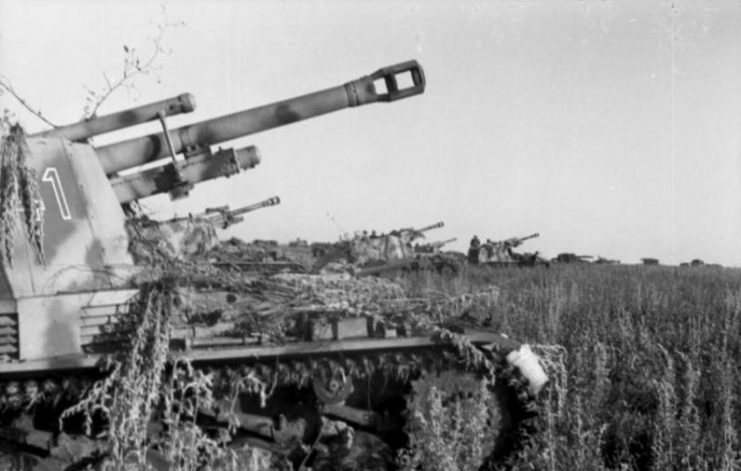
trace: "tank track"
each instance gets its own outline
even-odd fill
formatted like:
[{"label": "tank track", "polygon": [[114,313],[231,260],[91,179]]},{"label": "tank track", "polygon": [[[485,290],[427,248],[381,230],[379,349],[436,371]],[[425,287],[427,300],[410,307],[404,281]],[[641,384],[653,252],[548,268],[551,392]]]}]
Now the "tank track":
[{"label": "tank track", "polygon": [[[233,441],[260,447],[287,458],[296,455],[299,443],[305,446],[317,438],[325,422],[322,417],[349,424],[351,429],[381,437],[395,449],[404,446],[403,417],[405,404],[397,400],[409,394],[411,382],[440,372],[453,370],[477,376],[493,375],[496,379],[494,389],[510,422],[494,460],[498,461],[513,451],[533,430],[537,409],[535,397],[530,393],[527,380],[504,359],[506,352],[479,350],[484,356],[476,356],[443,338],[432,347],[384,352],[340,352],[259,360],[215,361],[194,363],[195,368],[210,377],[217,406],[210,410],[204,410],[199,424],[213,432],[225,429],[236,417],[237,431]],[[81,401],[104,373],[96,370],[62,375],[56,374],[13,379],[0,383],[0,440],[29,455],[41,457],[36,465],[20,469],[74,469],[104,448],[104,442],[85,436],[84,419],[78,415],[65,420],[65,433],[58,433],[58,419],[65,410]],[[273,392],[261,419],[256,422],[251,417],[260,412],[258,394],[240,390],[240,407],[246,402],[252,405],[229,417],[223,407],[237,385],[256,381],[265,385],[267,390]],[[382,396],[365,402],[363,386],[370,387]],[[297,396],[303,399],[298,412],[284,410],[285,405],[293,402]],[[88,450],[79,456],[70,455],[67,450],[75,447]],[[105,424],[95,423],[99,431],[105,428]]]}]

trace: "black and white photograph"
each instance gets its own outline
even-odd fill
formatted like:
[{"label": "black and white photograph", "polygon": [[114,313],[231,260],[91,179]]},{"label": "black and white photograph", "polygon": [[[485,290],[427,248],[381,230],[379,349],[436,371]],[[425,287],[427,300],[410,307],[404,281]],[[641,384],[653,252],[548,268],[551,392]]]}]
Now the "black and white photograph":
[{"label": "black and white photograph", "polygon": [[0,471],[640,471],[741,469],[741,2],[734,0],[0,0]]}]

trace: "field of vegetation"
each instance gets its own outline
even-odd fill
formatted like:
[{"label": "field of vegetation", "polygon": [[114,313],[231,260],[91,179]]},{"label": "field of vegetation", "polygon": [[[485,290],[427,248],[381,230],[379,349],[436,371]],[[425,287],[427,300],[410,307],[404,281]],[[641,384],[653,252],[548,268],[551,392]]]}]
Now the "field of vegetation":
[{"label": "field of vegetation", "polygon": [[739,433],[739,394],[741,363],[739,334],[741,327],[741,270],[706,267],[687,268],[630,266],[566,265],[544,269],[470,269],[461,277],[449,280],[427,276],[408,279],[408,288],[421,294],[433,289],[453,294],[476,291],[478,286],[499,286],[500,294],[479,320],[516,339],[533,344],[542,355],[551,380],[542,394],[538,431],[512,459],[506,469],[527,470],[731,470],[741,468]]},{"label": "field of vegetation", "polygon": [[[550,379],[539,398],[533,430],[506,462],[484,463],[491,444],[488,383],[482,382],[476,396],[449,406],[440,396],[410,397],[411,415],[419,426],[412,436],[413,447],[397,459],[400,471],[554,470],[741,470],[741,443],[739,437],[741,369],[741,270],[711,267],[613,266],[583,264],[522,269],[470,267],[454,278],[423,273],[400,278],[401,290],[408,299],[437,299],[435,315],[502,333],[530,345],[539,354]],[[132,320],[134,334],[128,355],[76,410],[105,411],[111,423],[105,470],[143,469],[148,448],[148,421],[156,407],[163,406],[168,439],[162,443],[164,456],[177,457],[177,470],[224,469],[276,470],[269,455],[248,447],[239,455],[224,451],[217,437],[208,436],[190,420],[182,420],[211,399],[211,388],[204,375],[188,367],[166,369],[168,328],[175,304],[167,295],[172,291],[159,281],[160,290],[151,290]]]}]

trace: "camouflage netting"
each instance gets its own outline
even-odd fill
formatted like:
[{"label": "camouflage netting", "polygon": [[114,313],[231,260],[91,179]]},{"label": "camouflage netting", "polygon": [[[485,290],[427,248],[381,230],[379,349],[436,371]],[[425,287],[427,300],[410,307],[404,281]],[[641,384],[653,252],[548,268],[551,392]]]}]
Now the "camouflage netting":
[{"label": "camouflage netting", "polygon": [[[430,332],[432,327],[456,318],[478,306],[484,311],[495,302],[499,293],[497,288],[479,289],[476,293],[453,297],[438,293],[429,293],[424,297],[409,297],[400,284],[381,278],[356,278],[346,273],[313,275],[307,274],[280,274],[268,276],[219,269],[207,262],[220,255],[239,260],[260,260],[265,258],[265,248],[236,239],[220,243],[212,243],[211,232],[202,228],[206,221],[190,220],[180,240],[190,240],[189,247],[200,247],[183,257],[183,250],[173,246],[173,238],[163,231],[163,226],[146,218],[130,219],[127,226],[131,239],[130,250],[138,265],[148,266],[143,275],[149,279],[169,279],[179,291],[185,306],[174,320],[188,325],[206,325],[214,335],[259,335],[266,341],[281,341],[286,330],[296,318],[314,313],[329,320],[351,317],[368,317],[391,328],[402,323],[423,335]],[[225,291],[234,293],[234,300],[228,305],[216,305],[202,300],[201,292]]]},{"label": "camouflage netting", "polygon": [[228,260],[237,257],[242,260],[249,261],[263,261],[269,259],[269,252],[268,247],[262,246],[258,244],[250,244],[236,237],[221,242],[213,247],[206,255],[218,260]]},{"label": "camouflage netting", "polygon": [[[112,374],[96,385],[84,401],[71,411],[103,415],[110,424],[108,446],[102,452],[108,455],[107,469],[144,469],[148,450],[154,448],[177,469],[202,469],[209,464],[220,463],[219,469],[240,469],[245,453],[255,457],[253,449],[233,450],[222,446],[230,438],[209,436],[195,424],[196,411],[207,410],[217,401],[235,401],[239,393],[248,392],[265,399],[277,384],[307,385],[315,371],[308,367],[279,376],[276,371],[266,374],[247,368],[237,375],[230,371],[199,371],[184,360],[168,362],[170,343],[180,336],[187,336],[249,339],[255,345],[280,344],[288,340],[302,340],[296,328],[306,321],[328,322],[349,318],[363,318],[391,329],[402,326],[413,334],[429,336],[438,342],[454,346],[459,359],[492,380],[495,368],[483,354],[465,339],[440,326],[463,319],[472,313],[487,311],[497,300],[500,291],[494,287],[455,297],[432,293],[425,297],[410,297],[399,284],[381,278],[355,278],[345,274],[321,275],[287,274],[264,276],[218,269],[201,257],[179,257],[155,223],[143,218],[130,220],[131,251],[144,270],[135,281],[141,293],[130,305],[128,321],[119,324],[110,339],[126,339],[124,348],[114,355]],[[266,458],[264,469],[279,469],[278,455]],[[151,427],[153,422],[169,424],[153,436]],[[406,365],[391,374],[408,374]],[[348,374],[368,372],[366,368]],[[316,469],[336,469],[329,465]],[[240,244],[230,243],[232,250]]]},{"label": "camouflage netting", "polygon": [[[296,331],[298,324],[309,319],[321,324],[348,318],[369,318],[377,328],[392,329],[404,327],[406,332],[429,336],[435,326],[466,321],[472,313],[483,315],[498,299],[499,291],[496,287],[458,296],[448,296],[441,293],[429,293],[427,297],[409,297],[399,283],[381,278],[356,278],[346,274],[279,274],[271,276],[262,276],[222,271],[205,264],[193,263],[175,268],[179,273],[161,271],[159,280],[168,280],[168,285],[177,292],[178,314],[172,318],[175,334],[197,327],[200,337],[248,337],[259,338],[262,344],[269,343],[279,344],[291,338],[301,337]],[[209,293],[221,293],[226,296],[210,297]],[[158,270],[146,270],[147,278]]]},{"label": "camouflage netting", "polygon": [[316,311],[326,313],[335,313],[345,317],[369,316],[379,322],[396,323],[405,323],[421,334],[429,334],[433,327],[460,317],[477,307],[485,308],[495,302],[500,294],[498,288],[483,289],[474,294],[466,294],[459,296],[448,296],[442,293],[430,293],[425,297],[410,297],[399,283],[385,279],[372,277],[356,278],[346,274],[336,275],[320,275],[287,274],[272,276],[271,281],[294,293],[295,299],[300,301],[280,308],[297,312]]},{"label": "camouflage netting", "polygon": [[181,259],[205,254],[219,244],[214,225],[208,221],[195,217],[189,218],[170,224],[165,224],[152,220],[146,216],[127,219],[126,228],[130,242],[129,250],[136,264],[141,265],[170,264]]},{"label": "camouflage netting", "polygon": [[14,237],[17,230],[23,228],[25,235],[35,252],[39,263],[45,263],[43,247],[43,205],[37,184],[35,171],[28,166],[27,159],[30,153],[23,128],[16,124],[9,127],[7,134],[2,135],[2,142],[0,152],[0,255],[2,262],[12,265],[12,255],[14,247]]}]

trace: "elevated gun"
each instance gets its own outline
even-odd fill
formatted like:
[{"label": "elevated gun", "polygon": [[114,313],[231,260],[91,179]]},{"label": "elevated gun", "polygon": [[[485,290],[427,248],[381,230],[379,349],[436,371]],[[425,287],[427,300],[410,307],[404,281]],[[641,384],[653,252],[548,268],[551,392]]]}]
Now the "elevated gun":
[{"label": "elevated gun", "polygon": [[404,228],[396,230],[391,232],[390,235],[395,235],[399,236],[403,235],[410,236],[412,240],[423,236],[425,232],[435,229],[444,227],[444,222],[440,221],[440,222],[419,228]]},{"label": "elevated gun", "polygon": [[280,198],[275,196],[254,204],[231,210],[226,206],[215,208],[207,208],[203,216],[216,225],[218,225],[225,229],[232,225],[243,221],[244,219],[241,215],[263,208],[273,206],[280,204]]},{"label": "elevated gun", "polygon": [[508,239],[505,242],[509,245],[513,247],[516,247],[520,245],[524,242],[531,239],[539,237],[539,233],[534,233],[520,238],[516,237]]},{"label": "elevated gun", "polygon": [[[195,99],[187,94],[28,136],[26,140],[30,154],[27,164],[38,176],[39,206],[43,208],[43,250],[47,265],[35,265],[32,248],[19,233],[12,258],[17,261],[19,269],[4,268],[6,277],[18,296],[28,296],[103,282],[92,278],[83,282],[73,276],[71,271],[58,271],[67,266],[88,266],[92,274],[111,267],[123,271],[134,262],[128,250],[131,226],[126,210],[128,204],[153,195],[169,193],[172,198],[185,197],[194,185],[207,180],[236,174],[259,164],[261,155],[255,146],[233,149],[211,149],[210,145],[346,108],[377,102],[390,102],[423,93],[425,88],[424,72],[416,60],[384,68],[340,86],[170,130],[168,118],[195,109]],[[156,120],[161,124],[163,132],[96,147],[87,140],[97,135]],[[237,221],[240,211],[231,212],[224,209],[224,222]],[[107,283],[115,284],[120,277],[112,268]]]},{"label": "elevated gun", "polygon": [[[184,152],[187,158],[206,152],[208,146],[343,109],[378,102],[391,102],[423,93],[425,88],[424,70],[414,60],[379,69],[371,74],[335,87],[185,126],[175,129],[168,133],[162,133],[126,140],[98,148],[98,154],[104,171],[109,174],[170,157],[174,154]],[[401,89],[397,78],[408,73],[413,81],[411,86]],[[383,80],[387,91],[379,93],[374,83]],[[167,141],[168,135],[171,142],[172,151]]]},{"label": "elevated gun", "polygon": [[439,249],[448,244],[456,241],[458,239],[456,238],[452,238],[444,240],[433,242],[429,244],[427,244],[436,249]]},{"label": "elevated gun", "polygon": [[444,227],[444,222],[441,221],[434,224],[429,225],[418,229],[412,229],[413,232],[423,233],[431,230]]},{"label": "elevated gun", "polygon": [[225,229],[234,224],[243,222],[244,218],[241,215],[263,208],[273,206],[280,204],[280,198],[275,196],[256,203],[232,210],[230,210],[228,205],[212,208],[208,208],[203,212],[195,215],[173,218],[163,222],[166,224],[177,224],[194,218],[199,219],[206,220],[215,225]]},{"label": "elevated gun", "polygon": [[[95,151],[105,174],[109,176],[119,202],[126,203],[161,193],[169,193],[174,198],[186,196],[195,183],[233,174],[255,167],[260,161],[259,150],[253,146],[237,149],[220,149],[213,153],[209,146],[346,108],[378,102],[391,102],[423,93],[426,85],[423,70],[416,61],[410,61],[379,69],[371,74],[335,87],[169,130],[166,117],[195,110],[195,98],[187,94],[43,132],[30,136],[37,138],[60,138],[72,141],[84,141],[92,136],[159,119],[163,132],[97,147]],[[399,77],[407,74],[411,76],[411,85],[401,89]],[[385,85],[385,91],[377,91],[376,86],[381,80]],[[138,170],[144,164],[158,165],[154,168]],[[184,158],[176,157],[183,152]],[[127,175],[119,174],[129,171]]]},{"label": "elevated gun", "polygon": [[98,135],[122,129],[128,127],[159,119],[159,114],[163,113],[166,117],[194,111],[196,107],[195,98],[188,92],[175,97],[90,119],[68,125],[55,128],[32,135],[29,137],[56,138],[61,138],[76,142],[81,142]]}]

